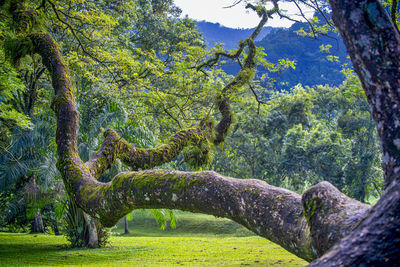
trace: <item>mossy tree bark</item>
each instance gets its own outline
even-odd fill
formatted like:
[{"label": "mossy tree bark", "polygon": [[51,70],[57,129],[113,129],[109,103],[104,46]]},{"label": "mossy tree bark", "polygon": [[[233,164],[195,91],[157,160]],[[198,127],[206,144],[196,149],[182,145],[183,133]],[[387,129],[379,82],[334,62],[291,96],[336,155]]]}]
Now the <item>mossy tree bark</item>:
[{"label": "mossy tree bark", "polygon": [[[96,155],[85,164],[77,154],[78,115],[75,105],[73,90],[68,68],[54,39],[46,33],[32,33],[26,36],[32,45],[33,52],[41,55],[44,64],[51,74],[55,97],[53,101],[53,108],[57,116],[58,167],[69,194],[84,211],[100,221],[106,226],[111,226],[135,208],[171,208],[211,214],[232,219],[258,234],[277,243],[298,256],[309,261],[326,254],[311,265],[339,266],[397,263],[399,256],[400,224],[398,167],[399,125],[398,103],[399,48],[399,35],[377,1],[331,0],[334,18],[344,39],[373,109],[384,151],[387,190],[376,206],[372,207],[348,198],[327,182],[323,182],[306,191],[302,196],[287,190],[271,186],[259,180],[242,180],[222,176],[214,172],[187,172],[152,170],[124,173],[117,176],[109,183],[100,183],[96,179],[119,158],[134,168],[150,168],[169,161],[190,142],[197,144],[209,138],[210,125],[206,122],[199,126],[178,132],[168,143],[158,148],[147,150],[138,149],[128,143],[111,130],[107,131],[105,141]],[[214,129],[217,133],[216,144],[232,122],[228,97],[222,97],[219,106],[224,119]],[[249,65],[235,78],[233,87],[244,83],[253,66]],[[252,39],[247,39],[246,43],[252,56]],[[15,16],[24,25],[26,19]],[[335,247],[327,253],[337,243]]]},{"label": "mossy tree bark", "polygon": [[95,248],[99,247],[99,243],[98,232],[96,225],[96,223],[93,218],[90,217],[90,216],[83,212],[83,215],[87,231],[83,241],[86,247],[91,248]]}]

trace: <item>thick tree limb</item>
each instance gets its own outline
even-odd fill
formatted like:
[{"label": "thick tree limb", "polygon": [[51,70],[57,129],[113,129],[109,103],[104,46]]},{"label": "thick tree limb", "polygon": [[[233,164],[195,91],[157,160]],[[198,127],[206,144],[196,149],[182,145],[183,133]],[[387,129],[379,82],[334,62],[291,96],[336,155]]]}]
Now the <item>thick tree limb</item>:
[{"label": "thick tree limb", "polygon": [[327,266],[331,267],[342,266],[400,266],[400,260],[400,184],[399,180],[395,180],[387,189],[385,193],[379,201],[368,213],[355,229],[322,257],[310,264],[310,266]]},{"label": "thick tree limb", "polygon": [[80,184],[76,189],[79,193],[78,204],[91,215],[98,219],[106,226],[111,226],[133,209],[140,208],[171,208],[215,215],[216,216],[229,218],[243,225],[260,235],[281,245],[290,251],[308,260],[315,258],[311,248],[308,228],[306,220],[302,215],[303,211],[300,196],[290,191],[272,186],[258,180],[241,180],[224,177],[212,172],[186,172],[155,170],[138,172],[124,173],[117,176],[111,182],[105,184],[90,180]]},{"label": "thick tree limb", "polygon": [[93,177],[98,178],[108,169],[112,166],[117,158],[118,158],[134,170],[154,168],[170,161],[180,154],[185,147],[191,142],[196,145],[198,145],[202,142],[207,142],[207,138],[204,134],[204,131],[199,127],[193,127],[191,128],[179,131],[170,137],[168,142],[156,148],[150,149],[145,149],[137,148],[122,138],[113,130],[107,130],[105,133],[105,139],[100,149],[89,161],[85,163],[92,173]]},{"label": "thick tree limb", "polygon": [[318,258],[321,256],[327,251],[339,240],[350,233],[358,222],[363,219],[370,208],[370,206],[349,198],[343,194],[336,188],[327,182],[322,182],[303,192],[302,200],[305,217],[307,218],[310,229],[312,243],[312,247],[316,250]]},{"label": "thick tree limb", "polygon": [[43,33],[33,33],[28,36],[32,43],[34,51],[42,56],[42,62],[50,72],[52,77],[52,85],[55,92],[55,96],[53,100],[52,107],[56,114],[57,118],[57,135],[56,139],[57,143],[58,155],[60,158],[69,155],[77,154],[77,146],[78,124],[79,119],[75,104],[74,92],[70,78],[69,68],[67,66],[60,52],[58,45],[50,35]]},{"label": "thick tree limb", "polygon": [[[74,186],[76,201],[83,210],[95,218],[99,219],[104,226],[112,226],[133,209],[144,208],[165,208],[199,212],[229,218],[243,225],[254,232],[280,245],[300,257],[309,261],[316,258],[317,253],[322,254],[355,227],[367,210],[369,206],[347,198],[331,185],[327,183],[320,184],[306,193],[302,200],[299,195],[288,190],[271,186],[262,181],[250,179],[243,180],[225,177],[213,172],[187,172],[156,170],[124,173],[117,176],[110,183],[100,183],[88,176],[76,182]],[[77,171],[77,175],[91,175],[84,171]],[[308,228],[307,221],[312,227]]]}]

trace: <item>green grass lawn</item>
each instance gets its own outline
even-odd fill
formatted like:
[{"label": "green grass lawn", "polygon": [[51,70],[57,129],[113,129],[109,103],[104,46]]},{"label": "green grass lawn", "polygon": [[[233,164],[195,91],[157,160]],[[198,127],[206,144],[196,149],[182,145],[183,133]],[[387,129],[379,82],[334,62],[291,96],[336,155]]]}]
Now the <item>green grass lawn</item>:
[{"label": "green grass lawn", "polygon": [[[263,266],[303,266],[307,263],[274,244],[262,238],[253,235],[239,226],[226,219],[218,219],[211,216],[177,213],[179,219],[176,231],[169,229],[165,231],[158,230],[155,223],[146,215],[140,214],[130,224],[131,235],[121,235],[121,223],[117,226],[107,248],[93,249],[70,249],[65,238],[61,236],[29,234],[0,233],[0,266],[47,266],[51,265],[84,266],[174,266],[182,265],[193,266],[236,266],[240,265]],[[139,222],[146,223],[140,226]]]},{"label": "green grass lawn", "polygon": [[[175,211],[176,223],[176,229],[171,229],[168,224],[166,230],[161,230],[153,216],[149,213],[143,210],[135,210],[132,214],[132,219],[129,223],[129,229],[131,233],[127,236],[187,236],[206,237],[211,236],[228,237],[237,237],[254,236],[255,234],[242,226],[228,219],[215,217],[210,215],[193,213],[189,212]],[[122,219],[113,230],[114,233],[119,234],[124,233],[124,225]]]}]

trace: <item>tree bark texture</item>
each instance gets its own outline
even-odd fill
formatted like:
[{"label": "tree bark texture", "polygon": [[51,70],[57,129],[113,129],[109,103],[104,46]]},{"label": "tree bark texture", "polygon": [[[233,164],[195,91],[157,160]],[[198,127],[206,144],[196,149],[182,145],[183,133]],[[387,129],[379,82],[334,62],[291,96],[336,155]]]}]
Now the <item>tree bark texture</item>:
[{"label": "tree bark texture", "polygon": [[130,234],[130,231],[129,230],[127,217],[125,215],[124,220],[124,234]]},{"label": "tree bark texture", "polygon": [[99,247],[98,233],[97,229],[96,224],[93,218],[92,218],[87,214],[83,212],[83,215],[85,223],[85,227],[84,227],[87,231],[84,235],[83,242],[85,243],[85,247],[91,248],[95,248]]}]

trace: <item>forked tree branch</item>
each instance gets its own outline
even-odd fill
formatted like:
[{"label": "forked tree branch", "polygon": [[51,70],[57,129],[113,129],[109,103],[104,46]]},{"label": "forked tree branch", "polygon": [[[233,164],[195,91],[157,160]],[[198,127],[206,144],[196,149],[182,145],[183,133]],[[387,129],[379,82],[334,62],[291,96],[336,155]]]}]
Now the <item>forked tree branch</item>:
[{"label": "forked tree branch", "polygon": [[268,20],[272,15],[278,11],[278,5],[274,0],[274,7],[268,11],[264,8],[258,8],[250,4],[245,7],[251,9],[257,13],[261,20],[256,28],[255,28],[250,37],[240,43],[237,49],[233,53],[219,52],[215,53],[213,57],[207,61],[197,66],[197,70],[201,70],[205,67],[212,67],[220,61],[221,57],[225,57],[233,60],[237,60],[240,65],[240,57],[246,47],[248,49],[247,54],[244,59],[244,63],[241,67],[241,69],[231,82],[230,82],[222,89],[220,94],[217,99],[217,106],[222,116],[220,121],[214,129],[215,131],[215,137],[212,141],[216,146],[224,141],[228,131],[233,122],[233,111],[230,105],[230,96],[240,88],[245,85],[254,78],[256,67],[255,59],[256,55],[256,48],[254,41],[257,37]]}]

